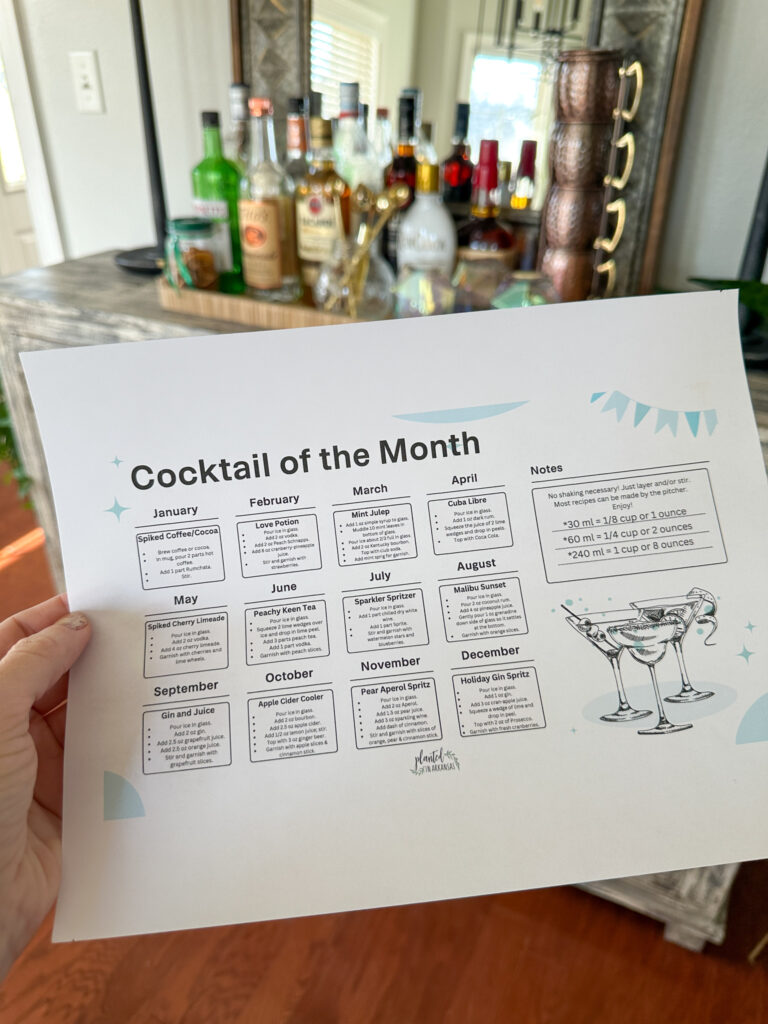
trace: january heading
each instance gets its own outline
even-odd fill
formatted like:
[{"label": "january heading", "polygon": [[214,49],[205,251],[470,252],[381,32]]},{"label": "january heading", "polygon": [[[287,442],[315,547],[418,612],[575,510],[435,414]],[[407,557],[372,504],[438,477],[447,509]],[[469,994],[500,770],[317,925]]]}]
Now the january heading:
[{"label": "january heading", "polygon": [[[369,448],[345,449],[335,444],[329,447],[322,447],[313,454],[308,446],[296,454],[287,454],[271,460],[268,452],[253,453],[247,458],[235,460],[223,458],[211,461],[201,458],[194,463],[175,468],[170,467],[156,468],[147,464],[135,465],[130,473],[133,486],[140,490],[148,490],[156,486],[170,488],[179,484],[187,486],[264,478],[272,476],[271,464],[276,464],[282,474],[291,476],[298,473],[309,473],[313,466],[318,466],[323,472],[369,466],[373,457]],[[409,443],[403,436],[393,440],[380,439],[377,443],[378,465],[480,454],[479,438],[462,431],[461,436],[451,433],[449,437]]]}]

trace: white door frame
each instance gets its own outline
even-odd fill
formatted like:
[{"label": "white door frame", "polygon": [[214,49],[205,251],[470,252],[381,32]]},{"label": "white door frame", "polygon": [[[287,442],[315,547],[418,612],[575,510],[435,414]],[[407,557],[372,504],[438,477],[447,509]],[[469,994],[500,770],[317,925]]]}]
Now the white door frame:
[{"label": "white door frame", "polygon": [[30,89],[14,4],[14,0],[0,0],[0,36],[3,60],[22,153],[27,176],[26,190],[39,258],[42,265],[48,265],[64,261],[64,250]]}]

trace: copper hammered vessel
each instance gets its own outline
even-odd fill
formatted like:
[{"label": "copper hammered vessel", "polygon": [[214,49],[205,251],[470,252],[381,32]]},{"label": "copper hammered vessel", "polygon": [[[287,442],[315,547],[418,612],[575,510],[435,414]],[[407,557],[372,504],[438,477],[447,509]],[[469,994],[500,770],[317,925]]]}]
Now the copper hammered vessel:
[{"label": "copper hammered vessel", "polygon": [[550,188],[544,213],[544,226],[547,243],[551,248],[572,249],[591,249],[593,243],[599,234],[604,194],[602,189],[569,188],[558,185],[554,185]]},{"label": "copper hammered vessel", "polygon": [[559,184],[568,187],[589,188],[600,187],[603,183],[603,177],[608,166],[611,140],[611,126],[602,124],[556,123],[552,131],[550,152],[553,172],[553,180]]},{"label": "copper hammered vessel", "polygon": [[593,253],[589,251],[576,251],[549,247],[544,250],[541,270],[551,279],[556,290],[564,302],[585,300],[590,295],[593,275]]},{"label": "copper hammered vessel", "polygon": [[598,123],[610,124],[617,101],[619,81],[618,71],[621,65],[622,55],[620,51],[582,49],[562,52],[558,57],[559,67],[557,82],[557,120],[561,122]]}]

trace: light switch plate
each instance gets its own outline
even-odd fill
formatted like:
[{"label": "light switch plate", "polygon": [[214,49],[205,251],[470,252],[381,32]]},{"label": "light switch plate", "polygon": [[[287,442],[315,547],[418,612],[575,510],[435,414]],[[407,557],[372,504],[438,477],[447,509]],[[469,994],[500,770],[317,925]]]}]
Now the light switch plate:
[{"label": "light switch plate", "polygon": [[70,51],[69,57],[74,86],[77,110],[82,113],[103,113],[105,109],[96,51]]}]

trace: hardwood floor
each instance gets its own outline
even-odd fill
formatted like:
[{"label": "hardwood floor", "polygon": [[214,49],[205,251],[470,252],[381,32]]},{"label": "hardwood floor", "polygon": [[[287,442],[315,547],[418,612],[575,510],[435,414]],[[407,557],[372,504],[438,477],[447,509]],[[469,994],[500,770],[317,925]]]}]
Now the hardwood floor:
[{"label": "hardwood floor", "polygon": [[[743,865],[732,896],[728,935],[724,946],[697,955],[663,941],[661,925],[570,887],[241,926],[51,946],[49,918],[0,991],[1,1024],[326,1024],[688,1024],[757,1024],[768,1019],[768,951],[751,967],[746,956],[768,929],[768,861]],[[0,618],[54,592],[30,512],[20,507],[11,488],[0,484]]]}]

